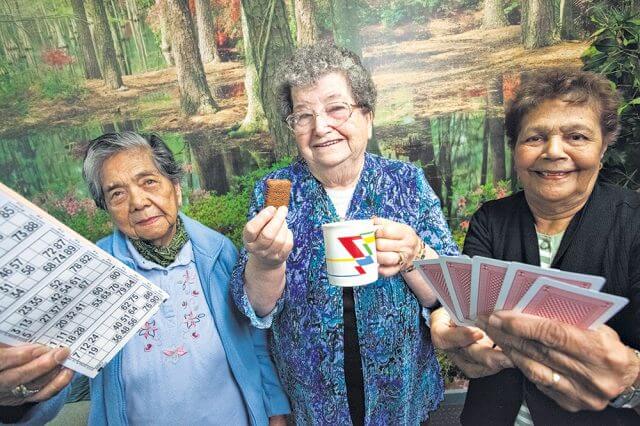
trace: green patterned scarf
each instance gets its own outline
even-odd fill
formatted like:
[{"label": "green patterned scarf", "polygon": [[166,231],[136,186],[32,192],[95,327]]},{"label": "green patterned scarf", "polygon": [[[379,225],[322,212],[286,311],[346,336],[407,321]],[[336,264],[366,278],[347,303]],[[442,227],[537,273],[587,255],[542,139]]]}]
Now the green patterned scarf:
[{"label": "green patterned scarf", "polygon": [[167,247],[159,247],[152,244],[151,242],[139,239],[129,239],[135,248],[144,258],[157,264],[163,267],[166,267],[173,263],[181,249],[185,245],[189,238],[181,218],[178,216],[176,233]]}]

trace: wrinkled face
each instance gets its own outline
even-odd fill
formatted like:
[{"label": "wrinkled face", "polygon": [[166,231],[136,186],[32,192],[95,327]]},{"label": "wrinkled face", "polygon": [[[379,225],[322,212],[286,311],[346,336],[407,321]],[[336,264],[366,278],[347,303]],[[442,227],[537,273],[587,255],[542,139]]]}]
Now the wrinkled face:
[{"label": "wrinkled face", "polygon": [[292,87],[291,92],[293,107],[293,113],[302,113],[306,111],[319,114],[306,132],[295,132],[296,143],[300,154],[306,161],[312,169],[328,170],[349,161],[356,162],[363,157],[367,143],[372,133],[372,114],[354,106],[352,116],[343,123],[337,126],[332,126],[324,110],[325,106],[335,102],[355,103],[350,88],[344,75],[337,72],[322,76],[314,86]]},{"label": "wrinkled face", "polygon": [[599,171],[601,159],[606,149],[606,144],[603,140],[599,118],[594,108],[587,104],[571,104],[559,99],[552,99],[544,102],[523,117],[514,153],[515,167],[520,181],[528,197],[533,197],[544,202],[576,202],[587,198],[593,189]]},{"label": "wrinkled face", "polygon": [[102,166],[101,182],[107,208],[116,227],[128,237],[150,241],[157,246],[167,246],[175,234],[177,218],[181,197],[181,189],[179,184],[175,184],[167,178],[156,168],[149,150],[126,150],[118,153],[107,159]]}]

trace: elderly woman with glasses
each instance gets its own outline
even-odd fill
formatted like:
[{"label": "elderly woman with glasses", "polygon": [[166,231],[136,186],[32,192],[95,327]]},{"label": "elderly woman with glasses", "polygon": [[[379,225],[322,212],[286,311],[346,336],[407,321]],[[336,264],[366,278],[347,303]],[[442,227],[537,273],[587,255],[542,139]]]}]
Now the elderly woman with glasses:
[{"label": "elderly woman with glasses", "polygon": [[[282,67],[282,80],[279,85],[281,113],[295,136],[299,157],[289,166],[271,173],[256,185],[243,237],[245,246],[232,276],[232,294],[238,306],[257,327],[272,329],[271,350],[285,390],[289,395],[295,424],[420,424],[443,398],[443,383],[426,324],[421,319],[421,312],[436,303],[435,296],[412,266],[413,259],[458,254],[443,216],[438,199],[419,168],[406,163],[382,158],[365,152],[372,130],[376,91],[370,75],[354,53],[325,43],[299,49]],[[381,278],[372,284],[354,288],[333,286],[328,283],[321,225],[345,219],[370,219],[378,225],[376,247]],[[287,179],[291,181],[291,201],[288,207],[265,207],[265,179]]]},{"label": "elderly woman with glasses", "polygon": [[[166,291],[171,296],[91,383],[91,404],[89,424],[151,424],[155,425],[196,424],[254,425],[283,424],[289,405],[267,351],[264,332],[251,327],[248,320],[233,306],[228,290],[228,283],[237,255],[235,247],[226,237],[179,213],[182,196],[180,182],[182,171],[166,144],[156,136],[147,137],[131,132],[105,134],[90,143],[84,162],[84,176],[96,204],[108,212],[116,229],[112,235],[98,242],[98,246]],[[0,405],[11,406],[0,408],[0,422],[17,421],[42,425],[59,410],[69,389],[69,385],[53,400],[46,400],[64,388],[71,378],[69,370],[60,371],[58,366],[69,352],[48,351],[43,347],[0,348]]]}]

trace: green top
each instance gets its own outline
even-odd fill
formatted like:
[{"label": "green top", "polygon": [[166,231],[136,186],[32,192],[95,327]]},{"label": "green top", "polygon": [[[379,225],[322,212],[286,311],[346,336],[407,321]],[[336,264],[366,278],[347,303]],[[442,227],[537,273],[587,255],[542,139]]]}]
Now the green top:
[{"label": "green top", "polygon": [[552,235],[548,235],[540,232],[536,232],[537,236],[539,251],[540,262],[540,266],[544,268],[550,268],[554,258],[557,252],[561,242],[563,236],[565,231]]}]

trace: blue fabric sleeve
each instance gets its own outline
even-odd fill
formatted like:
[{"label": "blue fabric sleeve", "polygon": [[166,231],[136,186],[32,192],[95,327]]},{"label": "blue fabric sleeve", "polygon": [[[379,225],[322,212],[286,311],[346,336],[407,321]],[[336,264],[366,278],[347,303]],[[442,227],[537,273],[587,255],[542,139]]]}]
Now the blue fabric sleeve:
[{"label": "blue fabric sleeve", "polygon": [[266,412],[269,417],[291,413],[288,399],[282,388],[275,366],[268,352],[266,335],[266,331],[253,328],[251,330],[255,351],[259,362],[263,391],[263,398]]},{"label": "blue fabric sleeve", "polygon": [[[271,327],[273,321],[277,315],[282,310],[283,300],[283,296],[278,300],[273,311],[264,317],[259,317],[251,305],[245,290],[244,283],[244,273],[248,257],[248,251],[243,247],[240,252],[238,259],[231,276],[230,285],[232,297],[239,310],[250,319],[252,326],[263,329]],[[259,212],[264,204],[264,192],[266,177],[255,184],[252,196],[247,219],[250,220]]]}]

